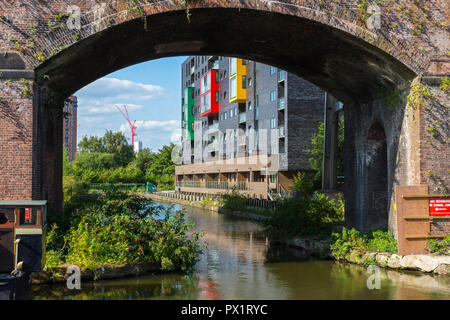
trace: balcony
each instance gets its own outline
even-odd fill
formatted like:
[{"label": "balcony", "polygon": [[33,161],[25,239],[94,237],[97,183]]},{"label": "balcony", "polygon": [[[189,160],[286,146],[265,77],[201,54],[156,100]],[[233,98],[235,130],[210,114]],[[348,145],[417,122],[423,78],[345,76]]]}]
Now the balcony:
[{"label": "balcony", "polygon": [[218,131],[219,129],[219,123],[217,122],[215,123],[214,123],[210,125],[209,125],[208,129],[209,129],[208,133],[211,134],[212,134]]},{"label": "balcony", "polygon": [[246,190],[250,190],[249,182],[245,181],[232,182],[224,181],[195,181],[197,182],[191,181],[177,181],[177,187],[184,188],[200,188],[205,189],[228,190],[241,190],[245,191]]},{"label": "balcony", "polygon": [[278,101],[278,108],[279,110],[283,110],[285,107],[286,101],[284,97],[283,98],[279,98]]},{"label": "balcony", "polygon": [[239,114],[239,123],[245,123],[246,121],[246,113],[243,113]]},{"label": "balcony", "polygon": [[201,104],[201,116],[203,117],[208,116],[206,117],[216,116],[219,111],[219,84],[217,81],[217,70],[211,70],[201,78],[201,96],[200,100]]},{"label": "balcony", "polygon": [[286,71],[282,70],[280,70],[278,76],[278,81],[281,81],[286,79]]}]

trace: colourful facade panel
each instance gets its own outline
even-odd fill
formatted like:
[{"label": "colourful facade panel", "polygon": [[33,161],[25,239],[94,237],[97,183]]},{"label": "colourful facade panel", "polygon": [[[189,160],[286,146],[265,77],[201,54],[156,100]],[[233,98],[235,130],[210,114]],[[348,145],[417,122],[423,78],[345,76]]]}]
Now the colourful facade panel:
[{"label": "colourful facade panel", "polygon": [[229,99],[230,103],[246,103],[246,60],[237,58],[229,57]]},{"label": "colourful facade panel", "polygon": [[201,77],[200,84],[201,82],[200,91],[201,96],[200,101],[201,115],[202,117],[209,116],[207,117],[216,116],[219,112],[219,94],[218,70],[211,70]]},{"label": "colourful facade panel", "polygon": [[195,118],[193,113],[194,103],[194,98],[193,94],[194,92],[194,88],[190,87],[186,88],[185,88],[184,92],[183,107],[184,112],[183,113],[183,140],[186,141],[190,140],[194,140],[194,133],[193,128],[194,120]]}]

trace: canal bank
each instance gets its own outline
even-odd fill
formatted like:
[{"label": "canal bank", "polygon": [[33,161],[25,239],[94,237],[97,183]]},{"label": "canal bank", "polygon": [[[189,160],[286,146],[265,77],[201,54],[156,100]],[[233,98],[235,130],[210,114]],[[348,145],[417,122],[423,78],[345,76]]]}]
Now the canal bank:
[{"label": "canal bank", "polygon": [[[119,279],[105,279],[101,281],[82,280],[80,290],[71,290],[63,283],[32,286],[31,299],[37,299],[249,299],[253,300],[258,299],[450,299],[450,278],[405,270],[380,269],[380,289],[367,289],[367,280],[371,275],[364,266],[329,260],[318,260],[302,250],[271,244],[262,231],[261,223],[187,206],[185,210],[185,217],[188,222],[195,223],[194,232],[205,231],[202,241],[207,245],[191,273],[179,273],[149,274]],[[181,209],[181,205],[175,205],[175,209]]]},{"label": "canal bank", "polygon": [[[305,238],[296,237],[271,242],[275,244],[280,244],[296,248],[306,252],[315,258],[320,259],[334,259],[363,266],[372,265],[376,265],[382,268],[387,268],[395,270],[406,270],[450,276],[450,256],[441,256],[432,254],[424,255],[400,255],[387,252],[359,251],[353,251],[344,257],[337,259],[332,255],[329,246],[329,240],[317,238]],[[151,194],[147,196],[155,201],[172,202],[185,206],[204,209],[243,219],[257,221],[263,221],[267,220],[267,216],[260,214],[238,211],[232,211],[216,206],[203,205],[193,197],[189,197],[185,199],[160,195]]]}]

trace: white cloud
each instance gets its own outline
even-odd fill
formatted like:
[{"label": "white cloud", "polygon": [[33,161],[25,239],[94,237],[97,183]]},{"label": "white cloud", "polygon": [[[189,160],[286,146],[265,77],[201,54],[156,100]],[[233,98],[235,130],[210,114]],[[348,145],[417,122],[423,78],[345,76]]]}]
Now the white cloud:
[{"label": "white cloud", "polygon": [[[179,129],[181,124],[179,120],[158,121],[154,120],[150,120],[146,121],[136,121],[136,123],[137,131],[141,130],[145,131],[150,130],[148,131],[168,132],[172,132],[175,130]],[[130,130],[129,125],[127,124],[122,124],[120,128],[121,132],[126,132]]]},{"label": "white cloud", "polygon": [[91,105],[84,105],[80,106],[78,112],[83,115],[88,114],[92,115],[97,114],[112,113],[114,114],[115,112],[119,113],[119,112],[116,106],[119,106],[123,111],[123,105],[126,105],[128,111],[139,110],[145,108],[141,105],[131,104],[117,103],[119,104],[102,104],[100,100]]},{"label": "white cloud", "polygon": [[118,101],[125,101],[129,100],[138,101],[144,101],[152,99],[167,97],[167,90],[161,86],[136,82],[129,80],[122,80],[115,78],[108,78],[104,77],[86,86],[77,93],[80,101],[79,105],[88,104],[97,104],[98,100],[104,103],[115,103]]}]

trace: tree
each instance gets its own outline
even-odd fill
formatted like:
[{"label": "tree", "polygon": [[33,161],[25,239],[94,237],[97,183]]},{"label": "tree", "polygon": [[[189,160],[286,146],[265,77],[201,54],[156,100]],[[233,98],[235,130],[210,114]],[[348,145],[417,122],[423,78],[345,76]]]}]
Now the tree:
[{"label": "tree", "polygon": [[172,152],[175,146],[172,142],[169,146],[164,146],[155,154],[153,158],[149,163],[146,173],[147,180],[153,183],[157,184],[159,189],[173,189],[175,185],[175,181],[174,177],[175,173],[175,165],[172,160]]},{"label": "tree", "polygon": [[137,154],[135,159],[133,163],[135,167],[139,168],[142,172],[146,172],[149,166],[152,161],[156,156],[149,148],[144,148],[142,151]]},{"label": "tree", "polygon": [[78,145],[82,152],[97,153],[106,153],[113,154],[116,167],[127,166],[135,157],[133,147],[128,144],[126,138],[122,132],[115,132],[108,130],[103,137],[92,136],[88,137],[84,136]]},{"label": "tree", "polygon": [[[325,123],[321,122],[315,135],[313,135],[311,142],[311,149],[306,151],[310,153],[309,161],[312,167],[316,172],[314,179],[315,183],[320,185],[322,180],[323,162],[324,135],[324,124]],[[338,145],[337,168],[337,175],[344,175],[344,118],[342,115],[339,119],[338,130]]]}]

